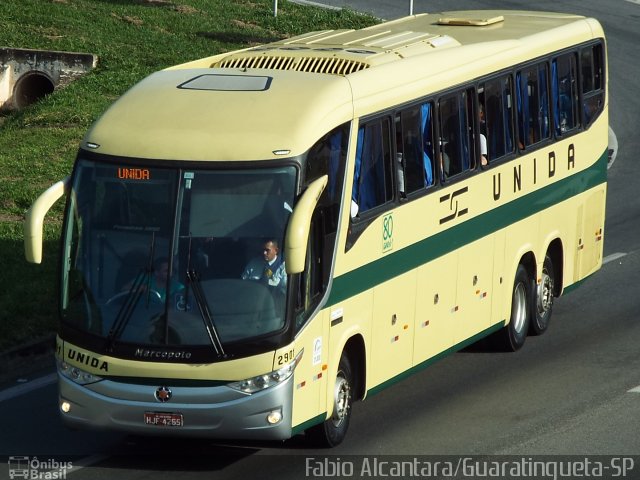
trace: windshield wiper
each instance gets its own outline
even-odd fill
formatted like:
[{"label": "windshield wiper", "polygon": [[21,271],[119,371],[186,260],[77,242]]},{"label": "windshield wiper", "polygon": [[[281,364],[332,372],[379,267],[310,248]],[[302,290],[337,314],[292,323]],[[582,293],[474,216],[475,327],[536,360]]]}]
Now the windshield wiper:
[{"label": "windshield wiper", "polygon": [[226,356],[221,341],[217,332],[209,306],[201,286],[198,274],[195,270],[192,269],[187,271],[187,277],[192,287],[194,297],[197,304],[209,338],[216,352],[220,356]]},{"label": "windshield wiper", "polygon": [[[202,289],[199,276],[195,269],[191,269],[191,255],[192,239],[190,234],[189,239],[189,244],[187,264],[187,278],[192,288],[194,297],[201,315],[202,319],[210,341],[217,355],[221,357],[226,356],[222,343],[219,336],[205,295]],[[185,293],[185,298],[188,298],[188,289]]]},{"label": "windshield wiper", "polygon": [[111,351],[115,341],[122,333],[129,321],[140,299],[144,290],[142,286],[146,279],[150,274],[145,267],[140,270],[128,292],[124,301],[120,308],[113,324],[107,336],[107,350]]},{"label": "windshield wiper", "polygon": [[[125,300],[121,306],[117,314],[113,324],[107,336],[107,351],[112,351],[114,343],[121,335],[130,320],[143,292],[147,290],[147,308],[149,304],[149,299],[151,276],[153,269],[153,261],[155,246],[155,231],[152,235],[148,260],[147,265],[140,270],[126,295]],[[146,288],[142,288],[144,283]]]}]

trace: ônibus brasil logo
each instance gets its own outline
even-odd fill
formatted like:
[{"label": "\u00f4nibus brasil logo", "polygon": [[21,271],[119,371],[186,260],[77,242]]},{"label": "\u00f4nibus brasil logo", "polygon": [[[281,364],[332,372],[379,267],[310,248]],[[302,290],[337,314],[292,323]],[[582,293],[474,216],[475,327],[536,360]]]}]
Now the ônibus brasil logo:
[{"label": "\u00f4nibus brasil logo", "polygon": [[62,461],[51,459],[38,459],[38,457],[18,456],[10,456],[8,461],[9,469],[9,476],[11,480],[18,478],[33,480],[55,480],[67,478],[67,472],[73,468],[72,462]]}]

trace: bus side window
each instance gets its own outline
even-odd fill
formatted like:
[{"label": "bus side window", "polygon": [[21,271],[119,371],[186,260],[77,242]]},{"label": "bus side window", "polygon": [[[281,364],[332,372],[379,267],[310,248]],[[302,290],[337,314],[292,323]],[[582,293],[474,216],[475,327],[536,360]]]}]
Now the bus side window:
[{"label": "bus side window", "polygon": [[339,205],[342,195],[342,179],[344,175],[344,171],[349,134],[347,125],[345,124],[324,135],[308,152],[304,175],[304,183],[308,185],[321,176],[328,175],[328,184],[321,196],[319,203],[324,213],[325,229],[326,234],[337,232],[339,212]]},{"label": "bus side window", "polygon": [[486,134],[487,148],[487,158],[489,162],[493,161],[513,152],[514,147],[513,130],[513,114],[511,76],[494,79],[486,82],[480,87],[484,93],[484,118],[485,124],[483,129],[481,124],[481,133]]},{"label": "bus side window", "polygon": [[521,149],[550,137],[550,133],[547,64],[541,63],[520,71],[516,75],[516,82],[519,138]]},{"label": "bus side window", "polygon": [[433,108],[431,103],[426,103],[408,108],[400,112],[396,120],[397,126],[397,142],[398,152],[397,161],[399,165],[399,187],[400,193],[406,195],[430,186],[434,184],[434,161],[432,125],[432,116]]},{"label": "bus side window", "polygon": [[308,185],[321,176],[328,175],[328,183],[320,198],[312,219],[305,268],[300,275],[295,276],[297,295],[295,301],[296,327],[300,329],[310,317],[311,313],[317,305],[328,284],[333,260],[334,248],[343,189],[343,182],[349,139],[350,124],[346,123],[332,130],[318,140],[308,152],[304,168],[304,184]]},{"label": "bus side window", "polygon": [[581,82],[583,102],[582,106],[583,108],[582,119],[585,127],[589,125],[598,115],[603,110],[604,104],[604,62],[602,44],[595,45],[583,48],[580,53],[580,64]]},{"label": "bus side window", "polygon": [[442,98],[439,103],[440,139],[440,169],[443,180],[474,168],[475,164],[474,145],[472,137],[471,119],[473,118],[470,101],[473,96],[469,95],[469,91],[465,90]]},{"label": "bus side window", "polygon": [[578,106],[577,73],[577,62],[575,54],[571,53],[559,57],[553,60],[551,65],[552,71],[552,91],[553,107],[554,129],[556,135],[560,136],[577,127],[578,123],[578,116],[577,112]]},{"label": "bus side window", "polygon": [[318,303],[324,290],[325,281],[323,279],[330,269],[328,261],[323,262],[323,247],[326,243],[323,240],[323,233],[320,227],[324,222],[321,220],[322,213],[319,209],[314,215],[311,225],[304,270],[298,277],[296,293],[295,307],[296,329],[297,331],[306,323],[315,307]]},{"label": "bus side window", "polygon": [[369,122],[360,127],[358,133],[358,143],[357,147],[352,197],[353,202],[357,205],[357,215],[382,205],[392,200],[393,196],[392,152],[390,139],[391,133],[390,119],[386,117]]}]

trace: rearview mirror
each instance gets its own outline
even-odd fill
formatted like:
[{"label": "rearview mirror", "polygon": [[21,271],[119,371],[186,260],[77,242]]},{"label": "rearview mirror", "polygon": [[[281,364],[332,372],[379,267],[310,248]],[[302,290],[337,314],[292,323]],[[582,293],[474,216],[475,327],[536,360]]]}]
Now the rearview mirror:
[{"label": "rearview mirror", "polygon": [[314,211],[322,193],[328,182],[328,176],[324,175],[314,181],[309,185],[296,205],[290,219],[286,233],[285,242],[285,267],[288,274],[300,273],[304,270],[311,220]]},{"label": "rearview mirror", "polygon": [[24,223],[24,243],[26,260],[31,263],[39,264],[42,260],[43,230],[44,217],[55,202],[65,194],[69,184],[69,176],[58,182],[50,187],[38,197],[26,213]]}]

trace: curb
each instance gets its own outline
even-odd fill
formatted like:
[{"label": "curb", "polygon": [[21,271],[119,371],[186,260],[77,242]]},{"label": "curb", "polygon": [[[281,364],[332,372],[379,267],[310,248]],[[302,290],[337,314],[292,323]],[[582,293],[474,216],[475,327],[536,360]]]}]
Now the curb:
[{"label": "curb", "polygon": [[324,4],[310,0],[288,0],[292,3],[309,6],[333,10],[342,10],[342,7],[333,6]]}]

